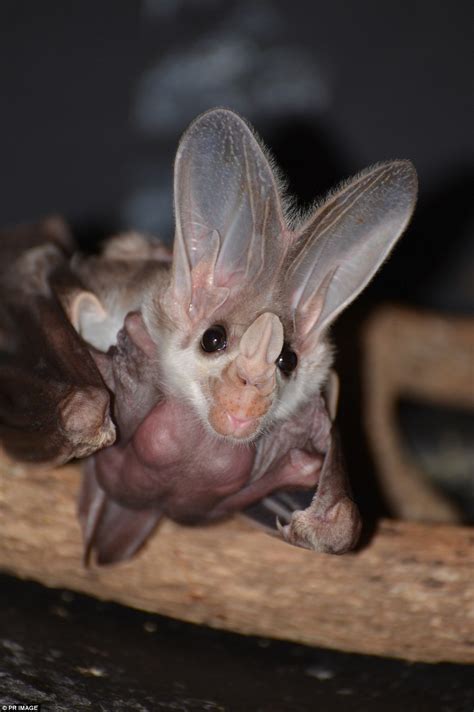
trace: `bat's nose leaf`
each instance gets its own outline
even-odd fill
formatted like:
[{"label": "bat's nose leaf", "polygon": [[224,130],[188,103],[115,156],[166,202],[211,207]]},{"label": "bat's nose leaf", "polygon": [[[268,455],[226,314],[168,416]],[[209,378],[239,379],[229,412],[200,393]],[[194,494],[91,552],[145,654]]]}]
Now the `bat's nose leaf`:
[{"label": "bat's nose leaf", "polygon": [[250,384],[256,385],[271,378],[275,368],[275,362],[282,350],[284,339],[283,325],[278,317],[269,311],[258,317],[248,328],[242,337],[239,347],[239,355],[236,362],[237,370],[240,378]]}]

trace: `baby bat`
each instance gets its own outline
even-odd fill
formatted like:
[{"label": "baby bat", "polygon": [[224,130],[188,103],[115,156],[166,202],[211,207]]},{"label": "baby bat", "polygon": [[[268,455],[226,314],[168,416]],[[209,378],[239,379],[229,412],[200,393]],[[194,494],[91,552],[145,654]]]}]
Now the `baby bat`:
[{"label": "baby bat", "polygon": [[[59,460],[96,451],[85,463],[78,513],[84,534],[86,561],[93,551],[99,564],[129,559],[142,547],[163,516],[188,524],[222,518],[259,502],[278,515],[280,535],[292,544],[327,553],[344,553],[357,543],[361,520],[347,482],[334,420],[337,401],[337,379],[331,370],[332,350],[327,335],[329,325],[368,283],[408,224],[416,200],[417,176],[410,161],[391,161],[373,166],[336,189],[304,219],[296,220],[285,206],[271,161],[248,125],[232,111],[217,108],[195,119],[182,138],[176,156],[174,176],[175,239],[172,257],[161,244],[132,233],[109,241],[100,257],[57,257],[54,269],[42,271],[43,303],[63,310],[58,333],[76,334],[71,343],[48,332],[44,347],[35,347],[33,360],[43,357],[43,381],[74,387],[74,438],[65,412],[64,394],[36,412],[36,434],[55,424],[61,433],[55,459],[36,437],[30,457]],[[65,360],[72,349],[84,358],[73,379],[68,372],[53,375],[55,348]],[[308,507],[298,510],[286,490],[316,491]],[[12,427],[4,415],[0,430],[7,448]],[[77,442],[79,432],[84,438],[78,453],[63,443]],[[34,294],[26,311],[39,311]],[[101,378],[91,383],[91,361]],[[47,244],[32,249],[40,253],[53,247]],[[31,250],[14,264],[30,260]]]}]

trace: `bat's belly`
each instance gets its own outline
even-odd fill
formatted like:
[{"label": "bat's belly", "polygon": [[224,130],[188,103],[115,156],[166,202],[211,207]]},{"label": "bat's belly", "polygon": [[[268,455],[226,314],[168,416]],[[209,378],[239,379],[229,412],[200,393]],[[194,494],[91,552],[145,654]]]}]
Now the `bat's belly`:
[{"label": "bat's belly", "polygon": [[233,443],[214,436],[206,430],[196,416],[190,418],[188,405],[165,401],[156,406],[144,420],[129,443],[115,445],[96,454],[96,474],[101,487],[113,498],[125,506],[134,508],[157,507],[173,519],[184,521],[195,521],[203,518],[224,498],[240,490],[249,480],[255,456],[255,448],[251,445],[243,445],[236,447]]}]

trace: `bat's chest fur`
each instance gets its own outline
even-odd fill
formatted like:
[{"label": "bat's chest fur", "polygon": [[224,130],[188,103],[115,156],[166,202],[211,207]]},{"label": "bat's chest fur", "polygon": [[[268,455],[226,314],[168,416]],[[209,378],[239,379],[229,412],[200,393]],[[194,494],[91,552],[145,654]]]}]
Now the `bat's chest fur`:
[{"label": "bat's chest fur", "polygon": [[125,506],[136,508],[158,507],[165,514],[176,520],[191,521],[205,518],[222,499],[242,489],[249,481],[255,457],[255,448],[251,445],[236,445],[231,442],[212,436],[198,419],[189,417],[189,405],[174,401],[164,401],[155,406],[136,431],[131,441],[123,445],[119,443],[98,453],[96,457],[96,470],[99,483],[110,496]]}]

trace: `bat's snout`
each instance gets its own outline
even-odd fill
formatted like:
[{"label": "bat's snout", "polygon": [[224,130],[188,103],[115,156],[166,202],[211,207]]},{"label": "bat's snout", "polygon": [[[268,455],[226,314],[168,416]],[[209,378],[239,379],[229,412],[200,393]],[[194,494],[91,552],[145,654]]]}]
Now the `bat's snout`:
[{"label": "bat's snout", "polygon": [[241,439],[247,439],[258,433],[261,421],[271,407],[276,386],[275,363],[283,347],[283,327],[279,318],[274,313],[266,312],[258,317],[245,332],[240,341],[238,356],[226,367],[221,379],[215,381],[211,387],[214,402],[210,412],[210,423],[219,434]]}]

